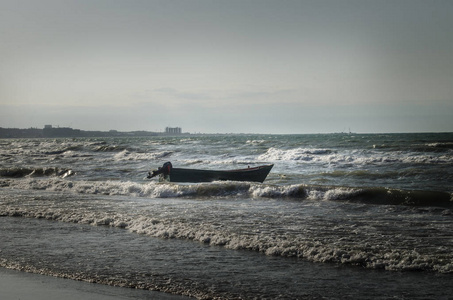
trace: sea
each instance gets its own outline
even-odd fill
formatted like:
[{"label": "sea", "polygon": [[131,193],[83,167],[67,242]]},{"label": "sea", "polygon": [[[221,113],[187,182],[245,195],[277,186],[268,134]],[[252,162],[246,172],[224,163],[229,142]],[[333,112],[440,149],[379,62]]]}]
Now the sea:
[{"label": "sea", "polygon": [[[106,138],[0,139],[0,267],[99,284],[154,291],[201,299],[453,299],[453,133],[371,134],[332,134],[282,135],[194,135]],[[168,160],[177,168],[223,170],[238,169],[270,164],[274,166],[264,183],[241,182],[171,183],[146,178],[148,171],[155,170]]]}]

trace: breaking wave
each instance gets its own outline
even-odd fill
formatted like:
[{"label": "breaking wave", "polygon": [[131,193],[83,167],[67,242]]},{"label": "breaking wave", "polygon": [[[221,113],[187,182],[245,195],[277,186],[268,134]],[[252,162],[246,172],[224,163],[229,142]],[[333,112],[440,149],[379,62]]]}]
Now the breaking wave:
[{"label": "breaking wave", "polygon": [[258,161],[266,161],[270,162],[283,161],[291,161],[312,163],[343,164],[352,164],[361,165],[397,163],[410,164],[449,164],[453,162],[453,156],[446,153],[443,155],[435,155],[423,154],[416,152],[410,155],[404,152],[397,151],[386,153],[378,153],[370,151],[360,150],[340,152],[336,150],[324,149],[299,148],[291,149],[281,149],[272,147],[258,157]]},{"label": "breaking wave", "polygon": [[156,160],[165,158],[172,155],[174,151],[163,151],[147,153],[143,153],[133,152],[127,150],[123,150],[114,155],[114,160],[117,161],[131,161],[152,160]]},{"label": "breaking wave", "polygon": [[[127,203],[110,201],[103,199],[71,199],[71,206],[59,205],[58,200],[32,197],[29,204],[23,199],[0,206],[0,216],[37,218],[65,222],[122,228],[138,234],[168,239],[187,239],[215,246],[221,246],[229,249],[255,251],[271,256],[293,257],[302,258],[315,262],[327,262],[359,266],[371,269],[381,269],[397,271],[410,271],[419,270],[443,273],[453,273],[450,250],[432,252],[410,247],[411,239],[406,240],[407,247],[392,248],[384,247],[375,241],[382,238],[381,233],[373,232],[373,226],[362,226],[357,228],[355,224],[343,223],[324,228],[321,234],[311,234],[308,228],[321,226],[321,223],[305,224],[317,220],[303,219],[283,220],[273,219],[273,212],[263,212],[270,220],[260,216],[260,224],[255,224],[252,216],[237,219],[230,215],[231,220],[227,219],[218,220],[223,214],[209,214],[210,207],[204,208],[200,202],[193,207],[180,205],[171,210],[154,210],[145,205],[145,210]],[[300,187],[280,187],[273,191],[269,185],[258,190],[255,185],[252,189],[261,196],[273,196],[283,194],[299,194]],[[202,187],[157,185],[158,194],[164,192],[161,196],[173,196],[189,191],[193,192]],[[321,196],[316,194],[315,189],[308,193],[309,197],[338,199],[347,198],[355,192],[348,189],[323,191]],[[299,222],[304,222],[305,233],[298,227],[293,233],[290,226],[300,226]],[[284,227],[285,231],[275,230],[275,222]],[[191,217],[185,218],[184,213],[189,208]],[[242,184],[245,193],[247,184]],[[389,235],[388,239],[399,239]],[[354,239],[348,238],[350,234],[354,235]],[[132,189],[132,193],[138,192]]]},{"label": "breaking wave", "polygon": [[70,169],[61,168],[53,167],[46,168],[12,168],[0,169],[0,177],[10,177],[14,178],[31,177],[54,176],[58,176],[63,178],[71,176],[76,174]]},{"label": "breaking wave", "polygon": [[290,160],[299,161],[299,160],[306,161],[313,160],[317,156],[331,154],[335,153],[333,150],[325,149],[296,148],[295,149],[285,150],[272,147],[267,150],[267,152],[259,156],[257,160],[268,161],[287,160],[292,161]]},{"label": "breaking wave", "polygon": [[[447,192],[394,189],[379,187],[362,188],[297,184],[291,185],[279,185],[259,184],[244,182],[220,182],[192,184],[154,183],[140,183],[128,181],[97,181],[69,180],[65,178],[73,174],[72,170],[60,170],[51,168],[50,170],[16,170],[20,175],[28,174],[25,178],[18,180],[9,179],[0,180],[0,186],[27,189],[44,190],[85,194],[96,194],[155,198],[263,198],[323,201],[343,201],[367,204],[384,205],[429,206],[444,207],[448,208],[453,207],[453,194]],[[37,178],[35,174],[45,174],[58,176],[45,179]],[[9,177],[15,177],[13,172]]]}]

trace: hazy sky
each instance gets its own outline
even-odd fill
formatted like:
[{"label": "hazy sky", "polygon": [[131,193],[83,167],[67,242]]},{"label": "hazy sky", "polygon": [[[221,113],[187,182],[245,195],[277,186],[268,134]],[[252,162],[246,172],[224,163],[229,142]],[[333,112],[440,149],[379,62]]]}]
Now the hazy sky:
[{"label": "hazy sky", "polygon": [[203,1],[101,0],[0,0],[0,127],[39,128],[49,124],[88,130],[138,130],[163,131],[166,126],[178,126],[189,132],[226,133],[315,133],[347,131],[362,132],[392,132],[453,131],[453,1],[379,0],[286,1],[244,0]]}]

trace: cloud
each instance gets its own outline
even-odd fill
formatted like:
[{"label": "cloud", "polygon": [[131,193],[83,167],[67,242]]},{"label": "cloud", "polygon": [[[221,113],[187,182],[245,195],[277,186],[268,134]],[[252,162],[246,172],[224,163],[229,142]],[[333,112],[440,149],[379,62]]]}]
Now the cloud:
[{"label": "cloud", "polygon": [[260,103],[270,101],[275,102],[275,97],[280,97],[280,103],[288,102],[285,96],[296,92],[296,89],[274,89],[266,88],[227,90],[197,90],[199,91],[181,90],[167,87],[153,90],[152,92],[160,95],[170,97],[175,99],[190,100],[192,104],[203,104],[211,106],[212,105],[221,105],[223,100],[227,105],[244,103],[244,99],[247,104]]}]

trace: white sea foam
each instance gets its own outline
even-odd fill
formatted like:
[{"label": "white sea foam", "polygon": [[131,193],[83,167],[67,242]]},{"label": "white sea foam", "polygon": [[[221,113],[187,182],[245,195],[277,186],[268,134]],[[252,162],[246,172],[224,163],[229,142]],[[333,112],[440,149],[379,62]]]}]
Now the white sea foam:
[{"label": "white sea foam", "polygon": [[260,155],[257,159],[261,161],[271,161],[275,162],[288,161],[288,162],[295,161],[301,163],[308,163],[313,164],[315,163],[340,165],[345,164],[365,165],[376,164],[393,164],[397,163],[410,164],[449,164],[453,162],[453,156],[447,154],[443,155],[417,154],[407,155],[409,153],[398,151],[387,153],[388,152],[364,151],[351,150],[340,152],[334,151],[327,149],[319,149],[301,148],[287,149],[269,148],[266,153]]},{"label": "white sea foam", "polygon": [[278,186],[268,185],[253,185],[250,189],[251,196],[256,197],[276,198],[293,197],[299,197],[304,196],[305,192],[303,192],[301,185]]},{"label": "white sea foam", "polygon": [[246,143],[248,144],[255,145],[259,145],[267,143],[267,141],[265,140],[247,140]]},{"label": "white sea foam", "polygon": [[448,207],[452,206],[452,193],[393,190],[382,188],[358,188],[296,184],[292,185],[278,185],[223,181],[210,183],[188,184],[160,183],[153,182],[145,183],[140,183],[129,181],[116,181],[112,180],[98,181],[73,180],[67,177],[26,177],[19,180],[8,179],[0,181],[0,187],[25,190],[43,190],[79,194],[122,196],[128,196],[142,198],[191,198],[195,199],[206,198],[222,199],[251,198],[287,198],[297,200],[304,199],[318,201],[349,201],[387,205],[432,206]]},{"label": "white sea foam", "polygon": [[117,161],[134,161],[149,160],[153,160],[162,159],[170,156],[173,152],[171,151],[162,151],[146,153],[141,153],[133,152],[126,150],[122,150],[124,151],[119,152],[114,155],[114,160]]},{"label": "white sea foam", "polygon": [[[329,142],[313,139],[281,136],[274,139],[250,137],[234,137],[227,140],[222,137],[193,137],[193,141],[179,138],[139,139],[133,141],[105,139],[99,143],[75,140],[6,141],[0,151],[4,173],[0,179],[0,215],[44,218],[65,222],[90,224],[94,226],[113,226],[155,237],[186,239],[233,249],[244,249],[270,255],[303,258],[312,261],[359,265],[368,268],[395,270],[425,270],[447,273],[453,273],[451,246],[451,212],[452,194],[414,191],[414,187],[429,190],[427,186],[451,192],[451,163],[453,158],[448,145],[433,145],[425,152],[426,145],[408,148],[394,138],[391,147],[372,147],[372,143],[383,145],[385,141],[345,143],[343,139],[335,137]],[[221,169],[275,161],[275,167],[264,184],[228,182],[217,182],[205,184],[178,184],[149,182],[141,180],[153,163],[157,167],[167,160],[173,161],[175,167],[186,167],[194,164],[198,168]],[[52,172],[42,176],[48,168],[76,172],[75,176],[60,178],[66,173]],[[20,172],[17,176],[7,171],[16,167]],[[34,170],[40,170],[31,176],[26,176]]]},{"label": "white sea foam", "polygon": [[328,188],[330,189],[322,188],[307,188],[307,198],[311,200],[344,200],[349,199],[356,194],[361,192],[361,190],[359,189],[345,188],[340,187],[336,188]]},{"label": "white sea foam", "polygon": [[[213,212],[213,216],[207,216],[203,207],[197,208],[182,204],[160,211],[146,211],[117,206],[123,203],[110,203],[107,210],[106,203],[98,201],[92,201],[88,203],[76,203],[71,207],[60,207],[43,203],[39,206],[31,206],[24,203],[0,207],[0,215],[23,216],[56,220],[64,222],[90,224],[96,226],[110,226],[124,228],[132,232],[157,237],[171,239],[175,238],[192,240],[215,246],[223,246],[230,249],[255,251],[272,256],[297,257],[316,262],[330,262],[357,265],[373,269],[383,269],[396,271],[415,270],[429,270],[444,273],[453,273],[453,265],[444,261],[452,257],[447,253],[441,255],[428,251],[421,253],[406,247],[395,249],[381,247],[379,243],[371,243],[382,235],[373,231],[373,227],[362,227],[358,231],[353,227],[342,225],[333,229],[326,228],[320,233],[316,234],[317,230],[321,230],[316,223],[311,223],[310,219],[305,219],[305,225],[297,217],[291,218],[273,218],[270,211],[267,216],[260,216],[261,224],[255,224],[253,229],[245,219],[234,218],[230,220],[223,217],[217,212]],[[296,224],[301,227],[291,235],[272,228],[289,228]],[[342,232],[351,232],[355,230],[359,237],[353,239],[348,235],[342,236]],[[190,218],[185,218],[184,211],[190,212]],[[256,226],[260,226],[261,230],[256,230]],[[309,233],[314,230],[315,235]]]},{"label": "white sea foam", "polygon": [[316,156],[320,155],[324,155],[332,153],[332,151],[328,149],[320,149],[298,148],[286,150],[270,147],[267,152],[259,156],[257,160],[270,161],[275,161],[284,160],[293,161],[291,160],[298,161],[309,161],[314,160]]}]

